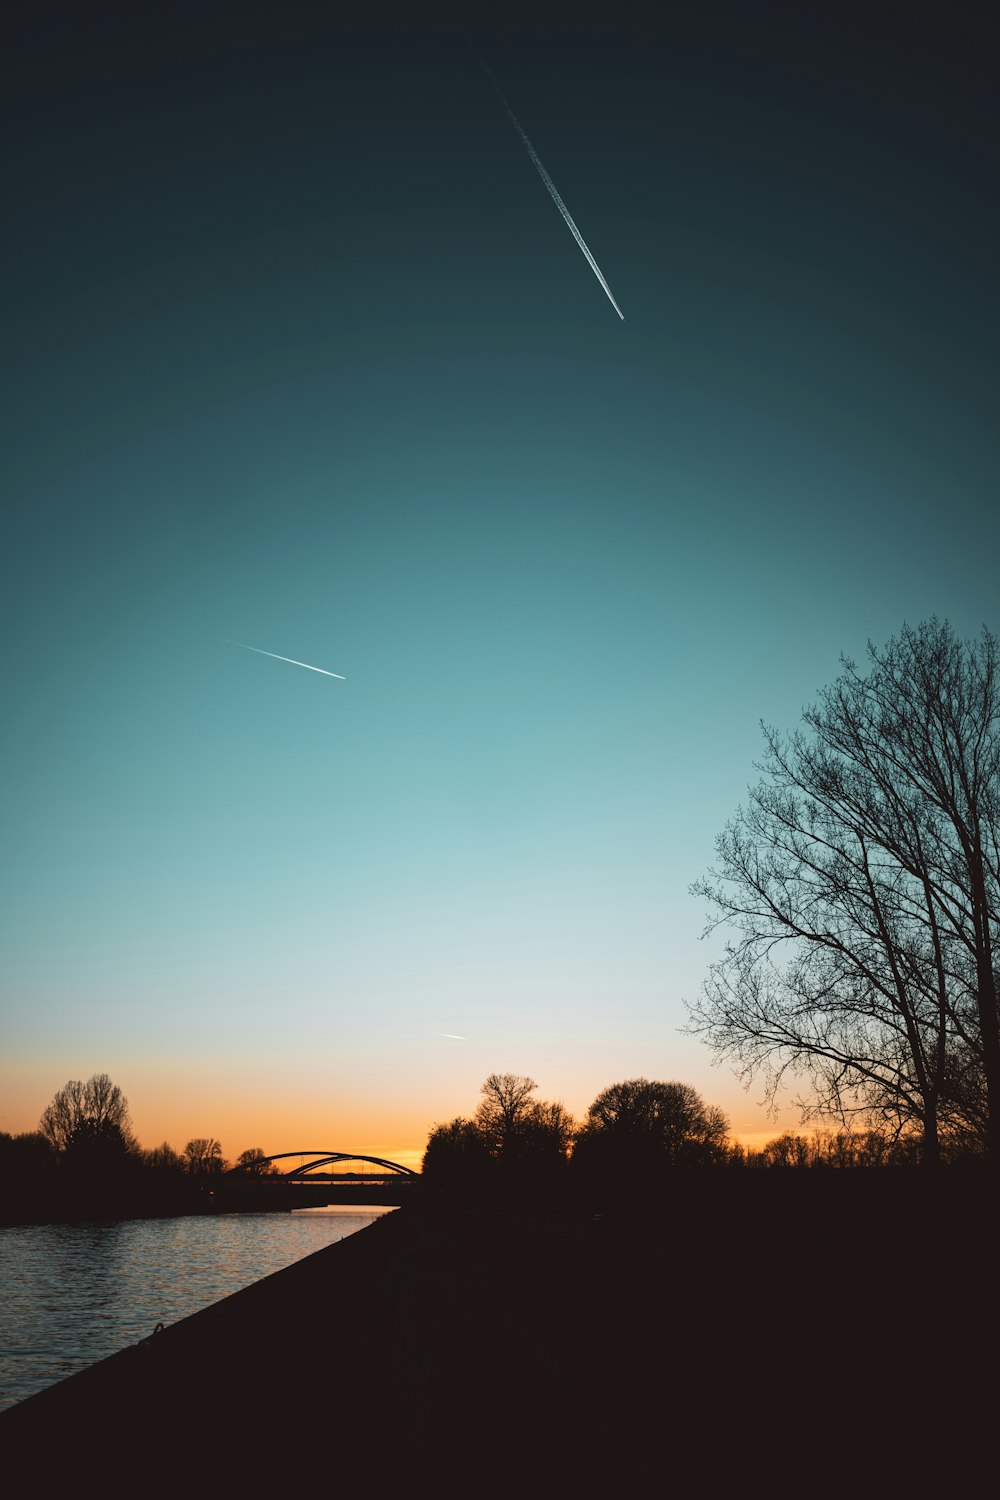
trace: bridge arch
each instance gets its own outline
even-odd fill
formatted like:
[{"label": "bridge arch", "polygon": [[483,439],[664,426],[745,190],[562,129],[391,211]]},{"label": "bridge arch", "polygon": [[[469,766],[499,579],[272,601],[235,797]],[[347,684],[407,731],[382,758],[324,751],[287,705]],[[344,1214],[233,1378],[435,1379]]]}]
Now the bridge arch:
[{"label": "bridge arch", "polygon": [[275,1154],[258,1159],[255,1163],[231,1168],[226,1176],[239,1177],[256,1175],[262,1165],[275,1163],[292,1158],[310,1156],[316,1159],[290,1170],[280,1172],[282,1179],[287,1181],[306,1180],[310,1173],[320,1168],[347,1161],[365,1162],[403,1177],[418,1178],[420,1174],[401,1164],[366,1154],[340,1151],[318,1150],[303,1150]]}]

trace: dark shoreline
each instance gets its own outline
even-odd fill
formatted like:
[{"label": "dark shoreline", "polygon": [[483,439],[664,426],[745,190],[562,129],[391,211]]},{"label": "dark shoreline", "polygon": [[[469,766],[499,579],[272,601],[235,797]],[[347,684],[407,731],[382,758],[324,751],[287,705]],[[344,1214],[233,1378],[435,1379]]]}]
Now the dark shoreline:
[{"label": "dark shoreline", "polygon": [[[138,1219],[160,1219],[236,1212],[259,1213],[286,1213],[296,1209],[337,1205],[359,1207],[398,1207],[406,1200],[397,1190],[339,1187],[333,1192],[305,1186],[297,1191],[279,1188],[280,1200],[273,1188],[251,1184],[226,1185],[219,1190],[199,1186],[172,1193],[127,1194],[105,1193],[88,1188],[75,1194],[47,1195],[32,1199],[14,1198],[0,1205],[0,1229],[32,1225],[110,1222]],[[413,1190],[404,1190],[409,1198]]]},{"label": "dark shoreline", "polygon": [[[844,1181],[771,1183],[763,1192],[698,1181],[680,1182],[670,1204],[654,1215],[558,1213],[410,1206],[22,1402],[0,1417],[0,1447],[7,1462],[41,1462],[50,1480],[101,1465],[110,1473],[153,1472],[172,1483],[247,1482],[297,1474],[430,1476],[451,1492],[501,1493],[507,1481],[529,1496],[647,1473],[710,1493],[760,1474],[809,1493],[898,1493],[907,1475],[922,1494],[934,1472],[953,1486],[966,1464],[992,1460],[992,1432],[975,1421],[980,1400],[992,1394],[975,1372],[997,1331],[996,1293],[976,1294],[969,1265],[988,1248],[989,1202],[983,1181],[901,1189]],[[861,1443],[868,1453],[863,1474],[838,1464]],[[950,1306],[938,1316],[928,1292],[942,1281]]]}]

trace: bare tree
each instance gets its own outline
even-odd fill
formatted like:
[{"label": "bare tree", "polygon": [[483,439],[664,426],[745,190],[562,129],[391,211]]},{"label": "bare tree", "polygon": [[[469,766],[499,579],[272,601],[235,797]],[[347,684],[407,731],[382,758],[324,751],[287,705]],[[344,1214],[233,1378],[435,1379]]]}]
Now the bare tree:
[{"label": "bare tree", "polygon": [[193,1175],[216,1175],[226,1170],[228,1164],[223,1157],[221,1143],[213,1138],[194,1138],[186,1143],[183,1154],[186,1170]]},{"label": "bare tree", "polygon": [[144,1150],[141,1154],[143,1165],[149,1170],[161,1173],[178,1173],[184,1170],[185,1160],[182,1155],[172,1148],[165,1140],[159,1146]]},{"label": "bare tree", "polygon": [[127,1100],[120,1087],[114,1084],[108,1074],[94,1074],[86,1083],[71,1079],[54,1097],[41,1116],[38,1129],[56,1151],[72,1155],[98,1150],[122,1152],[135,1146]]},{"label": "bare tree", "polygon": [[793,1132],[785,1132],[768,1142],[758,1150],[751,1150],[746,1158],[747,1164],[753,1167],[809,1169],[867,1169],[891,1166],[912,1166],[914,1161],[913,1141],[901,1141],[877,1130],[851,1131],[815,1130],[809,1138]]},{"label": "bare tree", "polygon": [[477,1189],[503,1181],[506,1190],[534,1191],[557,1182],[566,1170],[575,1128],[573,1118],[561,1103],[540,1101],[532,1097],[538,1085],[526,1075],[491,1074],[479,1089],[482,1096],[473,1120],[459,1118],[435,1127],[428,1141],[422,1168],[428,1179],[441,1186]]},{"label": "bare tree", "polygon": [[771,1098],[788,1069],[809,1075],[813,1096],[801,1101],[806,1115],[877,1120],[905,1133],[919,1128],[927,1162],[938,1160],[942,1133],[983,1128],[1000,1162],[1000,1043],[994,963],[1000,891],[1000,704],[996,639],[985,629],[977,642],[960,642],[948,624],[935,620],[904,630],[881,651],[869,644],[867,673],[843,658],[841,675],[804,714],[805,728],[786,738],[768,728],[761,780],[717,841],[717,868],[693,889],[713,907],[709,930],[723,923],[736,932],[692,1009],[691,1029],[706,1036],[718,1054],[736,1061],[748,1078],[762,1070]]},{"label": "bare tree", "polygon": [[244,1170],[248,1175],[261,1176],[270,1176],[279,1175],[280,1169],[268,1158],[260,1147],[253,1147],[241,1152],[234,1165],[236,1169]]},{"label": "bare tree", "polygon": [[494,1155],[501,1156],[512,1142],[520,1124],[524,1121],[530,1110],[531,1094],[539,1087],[530,1077],[506,1073],[489,1075],[480,1088],[482,1099],[475,1113],[475,1121]]},{"label": "bare tree", "polygon": [[518,1134],[523,1144],[523,1155],[539,1157],[546,1154],[554,1160],[566,1160],[575,1135],[575,1122],[572,1116],[561,1102],[552,1102],[531,1100],[518,1126]]}]

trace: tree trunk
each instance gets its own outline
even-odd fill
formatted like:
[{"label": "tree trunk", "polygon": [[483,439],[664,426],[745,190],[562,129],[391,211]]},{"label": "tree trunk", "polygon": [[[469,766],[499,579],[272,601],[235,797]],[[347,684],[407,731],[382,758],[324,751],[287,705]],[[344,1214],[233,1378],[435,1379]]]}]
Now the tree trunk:
[{"label": "tree trunk", "polygon": [[1000,1173],[1000,1021],[998,1017],[997,994],[989,924],[990,916],[986,893],[982,854],[977,848],[973,879],[973,899],[977,973],[977,999],[988,1114],[988,1138],[993,1168]]},{"label": "tree trunk", "polygon": [[921,1165],[930,1170],[934,1170],[940,1166],[940,1145],[936,1102],[929,1109],[924,1118],[923,1139],[923,1147],[921,1159]]}]

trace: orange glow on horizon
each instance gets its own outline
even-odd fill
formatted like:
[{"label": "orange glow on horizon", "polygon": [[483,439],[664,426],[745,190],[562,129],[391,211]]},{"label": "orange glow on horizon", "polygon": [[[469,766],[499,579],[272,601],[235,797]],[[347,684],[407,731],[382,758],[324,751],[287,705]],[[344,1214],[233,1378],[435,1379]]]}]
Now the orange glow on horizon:
[{"label": "orange glow on horizon", "polygon": [[[0,1130],[13,1134],[36,1130],[42,1111],[70,1077],[86,1079],[95,1071],[107,1071],[128,1096],[134,1134],[144,1149],[166,1143],[179,1152],[193,1137],[217,1138],[227,1159],[234,1162],[241,1152],[256,1147],[268,1155],[311,1150],[360,1152],[419,1170],[429,1135],[436,1125],[460,1116],[471,1117],[479,1101],[479,1072],[437,1082],[416,1074],[400,1079],[386,1078],[381,1088],[329,1086],[304,1079],[298,1088],[288,1073],[249,1064],[236,1075],[220,1079],[205,1062],[137,1064],[114,1058],[96,1058],[90,1066],[32,1060],[6,1092]],[[728,1100],[704,1092],[705,1101],[729,1107],[732,1140],[756,1150],[786,1131],[803,1132],[796,1110],[770,1119],[762,1108],[756,1121],[743,1093]],[[538,1098],[561,1099],[580,1122],[594,1093],[585,1085],[582,1100],[539,1077]],[[427,1109],[428,1092],[437,1101]]]}]

